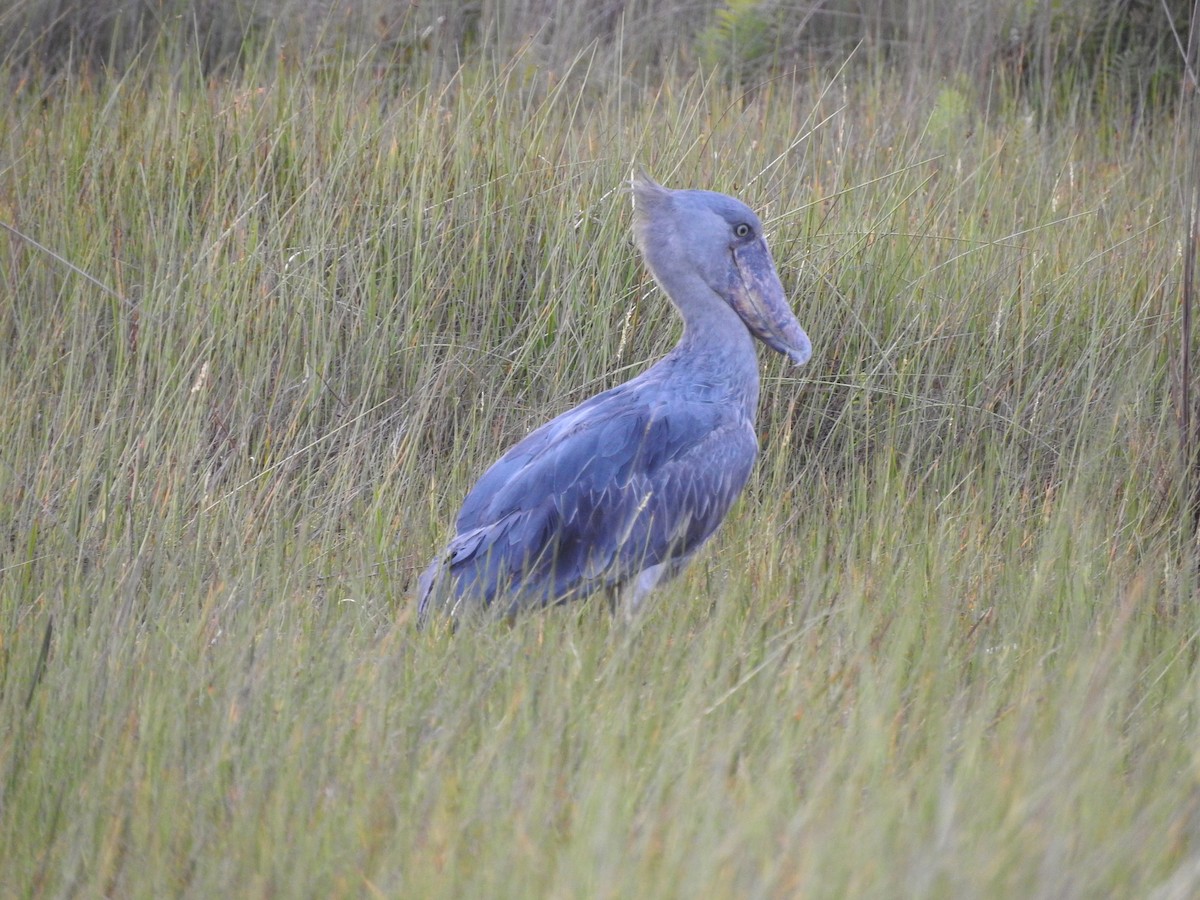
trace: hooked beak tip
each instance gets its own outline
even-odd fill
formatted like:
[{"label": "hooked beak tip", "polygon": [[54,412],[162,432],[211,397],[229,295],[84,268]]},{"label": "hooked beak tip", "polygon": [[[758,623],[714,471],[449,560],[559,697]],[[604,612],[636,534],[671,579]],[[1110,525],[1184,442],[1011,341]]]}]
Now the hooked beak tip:
[{"label": "hooked beak tip", "polygon": [[810,360],[812,353],[811,343],[805,342],[802,347],[789,349],[786,354],[791,361],[797,366],[803,366]]},{"label": "hooked beak tip", "polygon": [[811,359],[812,353],[811,343],[806,333],[796,323],[796,327],[783,329],[784,334],[777,333],[766,338],[765,342],[773,349],[785,356],[796,366],[803,366]]}]

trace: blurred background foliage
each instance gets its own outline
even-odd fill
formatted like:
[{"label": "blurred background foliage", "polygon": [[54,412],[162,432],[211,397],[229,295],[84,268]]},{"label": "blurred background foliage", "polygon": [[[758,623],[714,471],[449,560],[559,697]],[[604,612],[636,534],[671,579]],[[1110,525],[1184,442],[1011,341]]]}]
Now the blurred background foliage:
[{"label": "blurred background foliage", "polygon": [[9,72],[124,71],[146,57],[167,55],[177,62],[198,58],[208,74],[217,76],[271,53],[282,60],[370,59],[381,77],[418,78],[451,74],[467,57],[490,57],[500,62],[516,57],[553,78],[567,73],[582,56],[589,58],[589,82],[601,76],[644,83],[668,71],[706,71],[738,87],[815,65],[887,66],[891,76],[917,90],[929,77],[960,73],[991,95],[999,86],[1041,115],[1073,113],[1118,99],[1135,115],[1177,99],[1194,6],[1191,0],[744,0],[304,0],[9,0],[0,7],[0,56]]}]

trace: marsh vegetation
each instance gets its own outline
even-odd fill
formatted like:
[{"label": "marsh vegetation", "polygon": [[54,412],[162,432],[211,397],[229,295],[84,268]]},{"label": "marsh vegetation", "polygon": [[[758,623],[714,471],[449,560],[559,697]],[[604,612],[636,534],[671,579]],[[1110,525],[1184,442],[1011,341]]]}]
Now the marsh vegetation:
[{"label": "marsh vegetation", "polygon": [[[931,38],[786,43],[742,55],[738,33],[800,35],[800,7],[737,4],[689,10],[690,29],[650,28],[669,8],[642,3],[571,45],[566,27],[518,41],[483,12],[451,45],[415,20],[378,33],[333,17],[300,54],[292,37],[256,19],[227,53],[172,30],[124,29],[98,51],[71,37],[37,48],[20,3],[0,17],[13,41],[0,67],[9,94],[0,111],[0,892],[6,896],[779,897],[1189,897],[1200,891],[1200,689],[1195,531],[1181,430],[1182,289],[1197,142],[1182,58],[1153,80],[1121,67],[1121,44],[1084,45],[1047,81],[1043,48],[1013,68],[969,66],[971,53],[921,56]],[[631,247],[626,179],[636,163],[666,184],[732,192],[761,212],[783,282],[816,351],[803,371],[764,354],[759,463],[745,495],[707,550],[629,627],[597,603],[551,610],[496,628],[415,631],[407,592],[481,468],[535,424],[644,368],[675,341],[677,324]],[[911,2],[920,25],[955,5]],[[1050,37],[1056,22],[1032,20],[1024,35]]]}]

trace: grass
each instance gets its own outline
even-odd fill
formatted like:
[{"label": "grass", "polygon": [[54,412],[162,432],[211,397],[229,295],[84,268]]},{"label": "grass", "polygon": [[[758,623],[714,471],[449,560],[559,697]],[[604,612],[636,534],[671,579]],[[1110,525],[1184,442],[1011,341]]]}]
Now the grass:
[{"label": "grass", "polygon": [[[47,94],[26,86],[0,107],[0,329],[0,522],[0,894],[7,896],[290,896],[1187,897],[1200,888],[1200,779],[1195,562],[1179,480],[1172,368],[1178,330],[1180,132],[1169,117],[1135,126],[1111,111],[1037,128],[1019,105],[944,83],[902,92],[878,69],[773,80],[747,96],[695,76],[668,75],[662,85],[593,78],[586,55],[568,72],[548,73],[518,56],[507,64],[470,63],[448,81],[392,86],[367,67],[258,67],[220,82],[145,65],[118,79],[60,78]],[[733,191],[764,213],[783,280],[817,351],[804,371],[765,356],[760,461],[749,491],[712,547],[630,627],[595,603],[524,617],[511,626],[416,633],[407,592],[481,468],[534,424],[639,370],[673,343],[677,324],[634,256],[622,183],[635,161],[665,183]]]}]

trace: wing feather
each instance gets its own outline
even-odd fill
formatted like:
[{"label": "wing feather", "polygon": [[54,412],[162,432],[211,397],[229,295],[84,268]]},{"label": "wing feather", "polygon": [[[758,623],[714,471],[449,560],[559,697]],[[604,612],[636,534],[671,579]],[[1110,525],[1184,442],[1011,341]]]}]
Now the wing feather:
[{"label": "wing feather", "polygon": [[757,452],[757,440],[748,420],[729,421],[725,406],[712,403],[642,402],[621,387],[598,396],[536,430],[497,461],[470,492],[456,521],[457,534],[420,579],[421,611],[434,602],[488,606],[500,593],[512,598],[513,607],[548,603],[622,584],[649,566],[690,554],[714,532],[745,484]]}]

